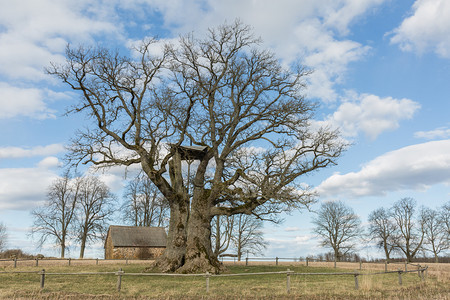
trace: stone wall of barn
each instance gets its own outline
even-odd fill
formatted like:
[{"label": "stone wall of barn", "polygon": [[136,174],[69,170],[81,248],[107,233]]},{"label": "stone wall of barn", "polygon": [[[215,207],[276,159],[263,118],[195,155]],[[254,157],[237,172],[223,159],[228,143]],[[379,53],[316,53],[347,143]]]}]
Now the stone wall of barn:
[{"label": "stone wall of barn", "polygon": [[105,259],[154,259],[163,254],[165,247],[114,247],[112,241],[111,235],[108,235],[105,244]]},{"label": "stone wall of barn", "polygon": [[111,258],[109,259],[154,259],[161,255],[164,252],[165,248],[149,247],[116,247],[112,249]]},{"label": "stone wall of barn", "polygon": [[105,259],[112,259],[113,253],[113,246],[111,237],[108,233],[105,243]]},{"label": "stone wall of barn", "polygon": [[165,247],[113,247],[112,243],[110,238],[108,238],[105,245],[105,259],[154,259],[163,254]]}]

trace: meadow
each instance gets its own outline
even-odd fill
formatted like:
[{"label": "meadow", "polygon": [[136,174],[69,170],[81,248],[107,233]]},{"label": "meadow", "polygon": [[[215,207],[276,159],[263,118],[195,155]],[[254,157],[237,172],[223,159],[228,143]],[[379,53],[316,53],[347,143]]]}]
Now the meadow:
[{"label": "meadow", "polygon": [[[351,275],[338,276],[334,275],[315,275],[311,276],[297,275],[290,275],[290,294],[286,289],[287,279],[286,274],[254,275],[231,277],[210,277],[209,282],[209,289],[207,293],[205,276],[191,277],[148,276],[126,276],[127,273],[139,274],[149,265],[150,261],[99,261],[98,266],[95,260],[87,261],[74,260],[69,267],[67,261],[40,261],[38,268],[31,262],[20,262],[15,269],[10,262],[0,264],[0,272],[35,272],[45,269],[45,273],[69,273],[73,275],[45,275],[45,287],[40,289],[40,275],[36,273],[0,273],[0,299],[7,299],[450,299],[450,264],[430,264],[425,281],[421,279],[417,272],[402,274],[402,285],[399,285],[398,273],[367,276],[359,276],[359,289],[355,290],[355,278]],[[323,274],[354,272],[369,274],[384,270],[384,264],[364,264],[361,271],[358,263],[338,263],[338,267],[334,268],[332,263],[313,263],[306,267],[304,262],[280,262],[277,267],[273,262],[251,262],[246,267],[245,262],[238,263],[226,262],[227,270],[224,275],[269,272],[282,272],[288,269],[297,273],[325,273]],[[117,291],[118,276],[113,273],[121,269],[125,272],[121,282],[121,291]],[[401,264],[390,264],[389,270],[403,269]],[[109,274],[98,275],[79,274],[104,272]]]}]

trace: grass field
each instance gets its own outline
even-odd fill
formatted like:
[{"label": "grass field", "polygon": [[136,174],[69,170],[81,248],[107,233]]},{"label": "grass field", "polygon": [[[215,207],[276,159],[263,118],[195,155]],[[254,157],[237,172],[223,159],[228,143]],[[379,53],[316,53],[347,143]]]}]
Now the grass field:
[{"label": "grass field", "polygon": [[[122,276],[121,292],[117,292],[117,276],[113,274],[105,275],[46,275],[44,289],[40,290],[40,276],[36,274],[0,274],[0,299],[7,299],[450,299],[450,267],[446,264],[439,264],[430,267],[426,281],[422,282],[417,273],[402,274],[402,287],[398,282],[398,273],[367,276],[359,276],[359,290],[355,290],[354,276],[329,276],[324,275],[306,276],[291,276],[290,295],[286,291],[286,274],[240,276],[236,277],[210,277],[209,293],[206,293],[206,278],[200,277]],[[114,272],[122,268],[125,273],[141,273],[150,262],[136,262],[128,264],[113,262],[95,264],[95,261],[88,262],[73,261],[70,267],[64,262],[41,262],[39,267],[24,265],[14,268],[10,265],[0,266],[0,272],[10,271],[36,271],[45,268],[46,273]],[[226,274],[285,271],[289,268],[292,271],[300,273],[329,273],[359,270],[359,264],[349,264],[339,263],[337,269],[332,268],[332,264],[314,264],[307,267],[302,263],[281,263],[277,266],[269,263],[252,262],[248,267],[242,264],[229,264]],[[380,271],[379,265],[363,265],[363,273]],[[395,267],[390,264],[390,269]]]}]

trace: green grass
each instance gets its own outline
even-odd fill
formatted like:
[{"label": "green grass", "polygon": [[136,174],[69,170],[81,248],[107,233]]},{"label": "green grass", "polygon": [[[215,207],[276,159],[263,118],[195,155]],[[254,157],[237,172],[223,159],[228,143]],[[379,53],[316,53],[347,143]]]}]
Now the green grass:
[{"label": "green grass", "polygon": [[[206,293],[206,278],[200,277],[122,276],[122,288],[120,292],[116,292],[117,276],[113,275],[79,275],[75,276],[59,275],[46,275],[44,289],[40,290],[40,276],[36,274],[0,274],[0,298],[5,299],[17,298],[34,299],[153,299],[261,299],[279,299],[295,297],[297,299],[393,299],[448,299],[450,292],[447,282],[441,282],[429,276],[424,284],[415,272],[402,275],[403,286],[398,285],[398,274],[390,274],[359,277],[360,290],[355,290],[354,276],[333,276],[327,275],[301,276],[291,276],[291,294],[286,294],[286,274],[265,275],[261,276],[255,275],[232,277],[211,277],[209,293]],[[272,272],[291,270],[300,273],[321,273],[350,272],[350,270],[329,268],[307,267],[301,265],[281,266],[229,266],[225,274]],[[125,273],[141,273],[146,265],[85,265],[83,266],[45,266],[46,273],[112,272],[122,268]],[[0,267],[0,271],[40,271],[43,267],[21,267],[16,269],[9,267]]]}]

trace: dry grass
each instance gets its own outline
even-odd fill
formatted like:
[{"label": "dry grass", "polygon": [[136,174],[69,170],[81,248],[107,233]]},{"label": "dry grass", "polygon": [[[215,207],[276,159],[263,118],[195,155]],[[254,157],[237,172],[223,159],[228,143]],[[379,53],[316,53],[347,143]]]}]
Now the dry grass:
[{"label": "dry grass", "polygon": [[[7,299],[172,299],[366,299],[450,299],[450,265],[446,264],[430,265],[427,281],[422,283],[416,273],[402,274],[403,285],[399,287],[397,274],[391,274],[367,276],[359,276],[359,290],[354,290],[355,284],[353,276],[291,276],[291,294],[286,294],[286,275],[243,276],[235,277],[210,277],[210,293],[205,293],[205,278],[201,277],[188,278],[152,277],[141,277],[123,276],[121,293],[116,292],[117,277],[113,275],[88,275],[70,276],[54,275],[46,276],[45,289],[39,290],[39,274],[0,274],[0,299]],[[47,265],[40,261],[38,269],[32,265],[19,267],[15,269],[11,266],[0,267],[0,271],[34,271],[45,268],[47,273],[54,272],[113,272],[121,268],[127,273],[139,273],[151,262],[147,261],[129,261],[128,266],[124,262],[100,261],[98,267],[95,260],[87,261],[72,261],[70,267],[64,262],[53,261]],[[292,263],[280,262],[278,267],[272,263],[258,264],[251,262],[249,266],[245,266],[245,262],[239,264],[227,263],[229,273],[240,273],[284,271],[288,268],[296,272],[314,272],[319,273],[346,272],[359,269],[359,264],[338,263],[338,269],[333,269],[333,264],[312,263],[308,268],[302,263]],[[364,264],[362,272],[373,272],[384,268],[384,265]]]}]

